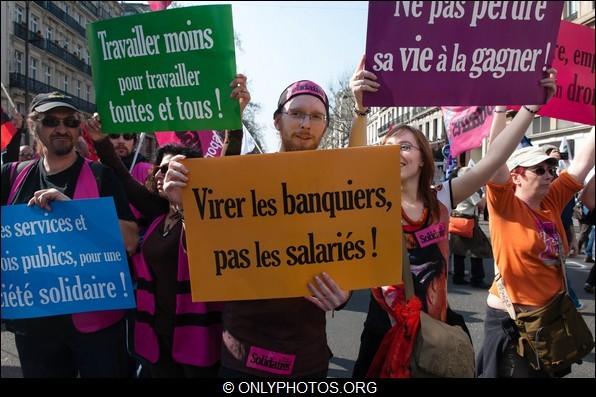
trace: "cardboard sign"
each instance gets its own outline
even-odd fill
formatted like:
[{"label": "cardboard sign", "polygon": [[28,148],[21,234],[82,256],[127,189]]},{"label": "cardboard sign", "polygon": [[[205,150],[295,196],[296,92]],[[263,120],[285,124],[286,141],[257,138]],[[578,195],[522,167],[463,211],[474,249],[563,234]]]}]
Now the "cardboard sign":
[{"label": "cardboard sign", "polygon": [[194,301],[219,301],[295,297],[310,295],[307,285],[315,276],[325,271],[345,290],[401,283],[401,262],[400,159],[398,146],[373,147],[285,153],[186,160],[185,165],[189,170],[190,181],[183,191],[187,246],[189,258],[192,295]]},{"label": "cardboard sign", "polygon": [[97,107],[101,117],[103,130],[109,133],[200,130],[209,129],[221,130],[241,128],[239,102],[229,97],[232,89],[229,85],[236,75],[234,38],[231,5],[217,5],[180,8],[98,21],[88,26],[87,33],[92,64]]},{"label": "cardboard sign", "polygon": [[366,69],[375,73],[381,86],[377,93],[364,93],[365,106],[427,106],[529,104],[545,103],[545,91],[537,84],[553,57],[563,2],[535,1],[396,1],[392,2],[370,1],[369,6],[366,56]]},{"label": "cardboard sign", "polygon": [[2,256],[1,313],[3,319],[19,319],[104,310],[131,308],[136,307],[125,249],[112,197],[106,198],[51,202],[52,211],[48,212],[38,207],[24,205],[2,206],[1,211]]}]

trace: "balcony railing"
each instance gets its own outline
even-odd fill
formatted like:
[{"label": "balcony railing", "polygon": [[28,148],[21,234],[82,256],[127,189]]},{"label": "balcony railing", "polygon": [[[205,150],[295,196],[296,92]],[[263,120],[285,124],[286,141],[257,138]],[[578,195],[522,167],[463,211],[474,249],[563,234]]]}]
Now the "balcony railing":
[{"label": "balcony railing", "polygon": [[96,16],[98,15],[98,8],[89,1],[80,1],[79,4],[81,4],[85,7]]},{"label": "balcony railing", "polygon": [[14,31],[16,36],[26,41],[28,34],[29,42],[37,47],[48,52],[61,59],[85,73],[91,76],[91,67],[82,60],[64,49],[54,42],[44,39],[40,34],[30,31],[23,25],[14,22]]},{"label": "balcony railing", "polygon": [[81,26],[77,21],[57,6],[51,1],[34,1],[43,8],[47,10],[70,27],[76,31],[82,36],[86,39],[86,31],[85,27]]},{"label": "balcony railing", "polygon": [[57,91],[72,97],[74,103],[78,108],[80,110],[89,113],[94,113],[96,110],[96,105],[57,88],[31,78],[26,79],[23,74],[14,72],[10,74],[10,86],[15,88],[26,89],[31,93],[37,94],[42,93],[47,93]]}]

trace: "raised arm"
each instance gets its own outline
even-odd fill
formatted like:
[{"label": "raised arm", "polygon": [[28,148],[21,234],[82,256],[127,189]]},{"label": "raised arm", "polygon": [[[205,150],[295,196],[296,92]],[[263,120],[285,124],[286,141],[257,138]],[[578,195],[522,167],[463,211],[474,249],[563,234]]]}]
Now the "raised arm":
[{"label": "raised arm", "polygon": [[367,142],[366,130],[367,124],[367,119],[366,115],[369,109],[363,105],[363,92],[376,92],[380,84],[376,82],[377,78],[373,73],[365,70],[365,56],[363,55],[359,64],[350,80],[350,87],[355,98],[355,113],[353,118],[349,140],[349,147],[366,146]]},{"label": "raised arm", "polygon": [[129,201],[140,213],[149,218],[158,216],[168,211],[169,204],[167,200],[154,193],[150,192],[146,187],[133,178],[120,159],[114,150],[113,146],[108,137],[101,132],[101,125],[97,119],[92,119],[87,122],[87,130],[102,163],[112,169],[122,184],[127,197]]},{"label": "raised arm", "polygon": [[590,211],[594,210],[595,206],[596,197],[595,196],[596,192],[595,191],[595,176],[593,175],[580,193],[579,199]]},{"label": "raised arm", "polygon": [[588,136],[587,140],[584,140],[579,151],[576,151],[576,155],[571,164],[567,169],[568,174],[575,178],[578,182],[583,183],[593,166],[594,168],[595,158],[595,129],[593,126],[592,129]]},{"label": "raised arm", "polygon": [[[541,105],[532,105],[528,106],[523,106],[509,125],[504,128],[502,132],[491,138],[492,141],[488,151],[482,160],[468,172],[460,177],[455,178],[452,182],[453,205],[455,205],[463,200],[491,180],[496,183],[504,183],[507,179],[505,163],[516,148],[534,118],[536,112],[540,109]],[[555,81],[556,73],[555,69],[550,69],[546,72],[551,76],[540,80],[540,85],[546,89],[546,101],[550,100],[554,94],[556,89]],[[503,120],[497,122],[495,133],[500,126]],[[498,112],[495,117],[504,117]]]}]

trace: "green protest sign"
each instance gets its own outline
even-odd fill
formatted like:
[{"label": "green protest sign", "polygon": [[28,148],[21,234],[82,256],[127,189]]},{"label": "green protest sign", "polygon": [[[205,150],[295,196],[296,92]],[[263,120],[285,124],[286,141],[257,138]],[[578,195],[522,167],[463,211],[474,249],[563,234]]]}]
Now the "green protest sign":
[{"label": "green protest sign", "polygon": [[232,89],[229,85],[236,75],[234,40],[231,5],[226,5],[190,7],[154,12],[99,21],[89,25],[87,35],[91,57],[97,108],[101,117],[103,130],[107,133],[241,129],[239,102],[229,97]]}]

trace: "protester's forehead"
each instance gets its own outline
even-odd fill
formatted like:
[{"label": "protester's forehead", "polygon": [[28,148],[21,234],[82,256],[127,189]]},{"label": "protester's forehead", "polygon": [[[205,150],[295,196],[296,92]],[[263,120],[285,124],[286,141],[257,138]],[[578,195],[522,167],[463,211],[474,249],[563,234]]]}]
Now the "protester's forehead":
[{"label": "protester's forehead", "polygon": [[317,111],[324,114],[326,110],[325,106],[321,100],[314,96],[305,94],[303,95],[299,95],[289,100],[285,105],[286,109],[297,110],[304,110]]},{"label": "protester's forehead", "polygon": [[414,134],[409,130],[405,128],[400,128],[399,130],[395,132],[392,136],[387,139],[387,141],[391,141],[393,143],[399,143],[408,142],[414,144],[416,144],[416,139]]}]

